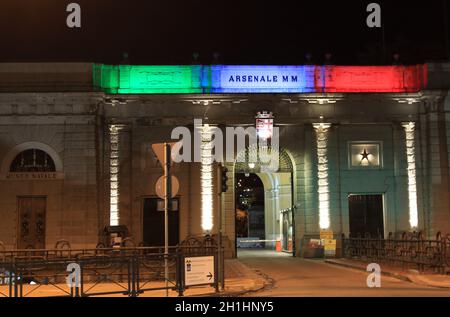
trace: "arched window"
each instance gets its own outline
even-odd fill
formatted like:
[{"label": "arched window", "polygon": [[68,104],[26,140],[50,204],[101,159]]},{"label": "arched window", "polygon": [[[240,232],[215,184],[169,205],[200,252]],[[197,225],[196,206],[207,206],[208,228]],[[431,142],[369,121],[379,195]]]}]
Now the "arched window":
[{"label": "arched window", "polygon": [[10,172],[56,172],[55,164],[51,156],[44,151],[39,149],[28,149],[18,154],[12,162],[10,168]]}]

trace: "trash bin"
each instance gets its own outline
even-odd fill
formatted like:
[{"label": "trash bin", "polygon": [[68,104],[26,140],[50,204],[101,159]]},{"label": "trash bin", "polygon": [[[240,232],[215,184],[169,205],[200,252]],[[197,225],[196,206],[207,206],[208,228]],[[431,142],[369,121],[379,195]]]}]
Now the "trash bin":
[{"label": "trash bin", "polygon": [[276,242],[276,252],[280,252],[282,251],[281,240],[282,239],[277,239]]}]

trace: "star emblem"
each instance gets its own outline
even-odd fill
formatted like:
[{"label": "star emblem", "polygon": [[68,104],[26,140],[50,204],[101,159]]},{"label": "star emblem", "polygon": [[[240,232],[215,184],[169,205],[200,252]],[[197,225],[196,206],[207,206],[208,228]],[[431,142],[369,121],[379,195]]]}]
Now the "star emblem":
[{"label": "star emblem", "polygon": [[362,162],[363,160],[367,160],[369,163],[369,155],[370,155],[372,154],[368,153],[366,149],[364,149],[363,153],[359,154],[362,156],[361,161]]}]

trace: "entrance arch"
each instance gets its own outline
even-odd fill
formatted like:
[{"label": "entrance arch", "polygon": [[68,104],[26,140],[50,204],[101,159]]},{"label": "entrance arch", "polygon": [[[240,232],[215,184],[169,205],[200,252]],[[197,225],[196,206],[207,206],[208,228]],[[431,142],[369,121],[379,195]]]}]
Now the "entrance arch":
[{"label": "entrance arch", "polygon": [[[261,180],[264,190],[264,238],[254,237],[249,237],[250,242],[247,244],[247,248],[256,247],[275,250],[277,246],[277,239],[280,243],[281,251],[294,254],[295,250],[295,228],[293,208],[294,195],[293,184],[294,163],[287,150],[281,148],[278,152],[279,162],[279,168],[274,172],[268,172],[260,162],[250,163],[248,162],[251,152],[257,149],[250,147],[243,151],[237,154],[234,166],[234,175],[237,186],[239,186],[239,180],[247,176],[255,175]],[[246,242],[236,236],[236,244],[237,248],[245,248]],[[235,199],[236,213],[238,206],[238,198],[235,193]],[[258,245],[252,242],[257,240],[254,238],[259,238],[260,242]]]}]

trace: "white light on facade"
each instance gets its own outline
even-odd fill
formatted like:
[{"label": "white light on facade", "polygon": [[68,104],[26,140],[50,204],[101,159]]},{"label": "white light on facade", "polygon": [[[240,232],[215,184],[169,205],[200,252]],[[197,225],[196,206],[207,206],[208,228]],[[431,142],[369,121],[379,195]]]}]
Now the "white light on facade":
[{"label": "white light on facade", "polygon": [[268,112],[258,112],[257,116],[256,117],[256,125],[257,135],[259,139],[263,140],[267,140],[271,138],[273,134],[273,129],[274,121],[273,114]]},{"label": "white light on facade", "polygon": [[110,125],[109,129],[110,131],[110,225],[115,226],[119,225],[119,219],[120,221],[119,212],[119,180],[118,176],[119,172],[119,135],[120,127],[116,125]]},{"label": "white light on facade", "polygon": [[212,230],[213,226],[213,155],[212,151],[213,147],[212,140],[212,129],[208,124],[202,126],[201,135],[202,142],[201,145],[201,191],[202,213],[202,229],[208,232]]},{"label": "white light on facade", "polygon": [[416,175],[415,152],[415,122],[403,123],[403,128],[405,129],[406,141],[407,160],[408,178],[408,187],[409,209],[409,220],[411,228],[414,229],[418,227],[418,218],[417,195]]},{"label": "white light on facade", "polygon": [[330,213],[329,198],[328,173],[327,143],[328,139],[328,131],[331,125],[326,123],[320,123],[316,124],[312,124],[316,132],[317,150],[317,168],[318,186],[319,208],[319,223],[320,229],[329,229],[330,225],[330,218],[329,211]]}]

